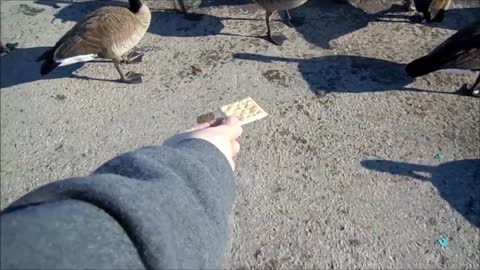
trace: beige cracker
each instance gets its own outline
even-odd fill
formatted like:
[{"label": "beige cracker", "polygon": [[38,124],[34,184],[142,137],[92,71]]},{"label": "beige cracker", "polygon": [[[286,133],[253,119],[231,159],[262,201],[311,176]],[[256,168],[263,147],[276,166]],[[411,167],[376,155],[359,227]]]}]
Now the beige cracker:
[{"label": "beige cracker", "polygon": [[227,116],[236,116],[242,123],[242,125],[250,123],[263,118],[268,115],[250,96],[244,99],[221,107],[221,111]]}]

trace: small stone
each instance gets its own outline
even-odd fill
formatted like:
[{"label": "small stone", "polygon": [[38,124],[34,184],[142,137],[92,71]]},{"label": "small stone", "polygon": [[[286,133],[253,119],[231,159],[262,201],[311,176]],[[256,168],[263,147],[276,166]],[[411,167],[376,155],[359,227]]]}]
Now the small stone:
[{"label": "small stone", "polygon": [[350,239],[348,242],[350,246],[359,246],[361,244],[359,240],[357,239]]},{"label": "small stone", "polygon": [[260,257],[261,252],[260,248],[259,250],[258,248],[253,255],[255,259],[258,259],[259,255]]},{"label": "small stone", "polygon": [[192,65],[191,68],[194,75],[196,75],[203,72],[203,70],[199,67],[195,65]]}]

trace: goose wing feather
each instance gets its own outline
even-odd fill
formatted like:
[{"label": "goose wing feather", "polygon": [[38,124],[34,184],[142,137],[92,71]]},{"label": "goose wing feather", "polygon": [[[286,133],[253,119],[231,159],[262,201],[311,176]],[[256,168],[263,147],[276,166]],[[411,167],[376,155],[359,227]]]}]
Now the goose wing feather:
[{"label": "goose wing feather", "polygon": [[476,70],[480,69],[480,21],[478,21],[473,24],[461,30],[446,40],[430,53],[431,58],[440,64],[439,69],[455,68]]},{"label": "goose wing feather", "polygon": [[96,54],[101,57],[106,58],[114,58],[120,56],[135,46],[144,34],[146,30],[131,11],[126,8],[120,7],[105,7],[96,10],[85,17],[59,40],[55,47],[56,47],[54,59],[64,59],[81,55]]}]

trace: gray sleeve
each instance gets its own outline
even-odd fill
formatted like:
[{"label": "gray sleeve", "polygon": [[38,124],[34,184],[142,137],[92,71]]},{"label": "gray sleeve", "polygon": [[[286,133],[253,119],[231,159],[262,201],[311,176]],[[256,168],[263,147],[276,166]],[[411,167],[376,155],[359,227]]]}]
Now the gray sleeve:
[{"label": "gray sleeve", "polygon": [[122,269],[126,268],[169,269],[220,268],[227,235],[227,217],[232,207],[235,185],[233,173],[227,160],[215,146],[203,140],[194,139],[181,142],[173,146],[148,147],[118,156],[100,167],[90,176],[59,181],[40,188],[26,195],[4,210],[1,217],[1,268],[68,269],[74,268],[91,269]]}]

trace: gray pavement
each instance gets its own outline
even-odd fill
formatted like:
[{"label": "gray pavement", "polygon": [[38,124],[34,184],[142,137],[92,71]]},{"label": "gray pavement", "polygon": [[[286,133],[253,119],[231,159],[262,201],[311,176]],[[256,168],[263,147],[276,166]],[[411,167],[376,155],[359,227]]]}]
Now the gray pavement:
[{"label": "gray pavement", "polygon": [[[238,195],[232,218],[232,238],[226,253],[225,267],[238,269],[261,268],[381,269],[417,268],[480,268],[480,99],[451,94],[466,83],[471,83],[477,76],[472,72],[460,73],[438,72],[413,80],[403,73],[404,64],[428,52],[456,31],[480,16],[480,5],[474,1],[456,1],[443,23],[431,25],[413,24],[406,18],[413,13],[399,12],[388,0],[370,1],[352,0],[352,4],[339,4],[334,0],[314,1],[293,11],[293,15],[305,18],[305,25],[295,29],[276,21],[272,28],[289,38],[281,48],[253,36],[265,34],[263,11],[247,1],[206,1],[200,12],[205,14],[200,21],[190,21],[177,14],[160,10],[170,5],[164,1],[149,0],[148,4],[153,11],[151,27],[137,48],[146,52],[143,62],[126,68],[144,74],[144,84],[130,85],[111,82],[119,77],[111,62],[90,63],[62,68],[45,77],[40,77],[39,64],[33,61],[48,46],[52,46],[82,15],[104,3],[59,3],[60,8],[53,7],[52,2],[1,1],[1,39],[3,43],[18,42],[18,48],[12,53],[1,56],[1,208],[27,192],[56,179],[87,174],[114,155],[142,146],[161,143],[163,139],[194,124],[197,116],[248,96],[252,97],[269,113],[269,117],[245,127],[241,141],[242,149],[237,161]],[[450,240],[448,246],[442,249],[437,241],[442,236]],[[200,73],[192,71],[192,65],[201,69]]]}]

